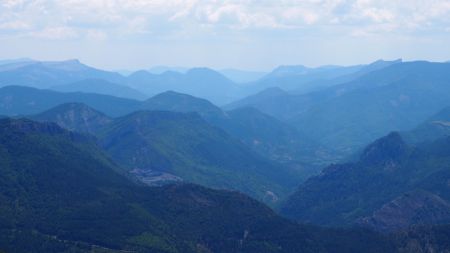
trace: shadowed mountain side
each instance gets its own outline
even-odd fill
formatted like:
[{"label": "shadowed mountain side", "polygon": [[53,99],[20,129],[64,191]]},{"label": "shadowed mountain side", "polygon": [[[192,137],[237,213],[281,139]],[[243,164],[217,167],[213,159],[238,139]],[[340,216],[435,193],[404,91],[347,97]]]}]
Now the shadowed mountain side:
[{"label": "shadowed mountain side", "polygon": [[309,179],[299,187],[298,191],[290,197],[281,210],[282,214],[300,221],[333,226],[346,226],[357,224],[368,226],[381,231],[390,231],[404,229],[417,224],[442,224],[450,221],[450,192],[448,188],[448,181],[450,177],[450,139],[446,137],[429,143],[423,143],[417,146],[408,146],[399,133],[391,133],[366,147],[360,156],[359,160],[353,163],[333,165],[325,169],[321,175]]}]

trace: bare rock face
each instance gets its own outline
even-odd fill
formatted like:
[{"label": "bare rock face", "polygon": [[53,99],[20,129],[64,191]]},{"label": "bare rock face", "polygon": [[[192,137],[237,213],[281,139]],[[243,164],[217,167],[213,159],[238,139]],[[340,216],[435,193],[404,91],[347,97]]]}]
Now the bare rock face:
[{"label": "bare rock face", "polygon": [[385,204],[381,208],[374,212],[372,216],[366,217],[358,220],[358,223],[364,226],[370,227],[376,230],[384,232],[390,232],[405,229],[413,225],[428,225],[442,223],[450,221],[450,203],[444,200],[437,195],[421,190],[411,192],[407,193]]}]

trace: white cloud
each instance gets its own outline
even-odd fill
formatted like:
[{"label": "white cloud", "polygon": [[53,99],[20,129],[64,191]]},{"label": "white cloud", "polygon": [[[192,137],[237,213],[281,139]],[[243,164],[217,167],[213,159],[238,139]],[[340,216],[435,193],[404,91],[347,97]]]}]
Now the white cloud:
[{"label": "white cloud", "polygon": [[91,29],[93,30],[88,30],[86,34],[86,38],[90,39],[88,40],[98,41],[102,41],[106,40],[108,36],[107,35],[105,32],[97,30]]},{"label": "white cloud", "polygon": [[1,5],[6,8],[15,8],[20,6],[23,5],[24,1],[25,0],[3,0],[0,5]]},{"label": "white cloud", "polygon": [[[17,31],[42,37],[58,39],[62,38],[107,37],[119,36],[123,34],[166,34],[172,31],[178,33],[183,30],[183,34],[198,33],[205,29],[219,33],[235,30],[262,29],[269,30],[292,29],[318,26],[323,27],[346,26],[349,34],[374,34],[388,32],[418,32],[429,29],[436,31],[445,31],[450,24],[450,0],[376,0],[263,0],[150,0],[33,0],[1,0],[0,5],[0,29]],[[93,30],[98,36],[78,36],[78,33],[92,33]],[[31,33],[26,30],[33,29]]]},{"label": "white cloud", "polygon": [[23,21],[17,20],[13,20],[15,21],[10,21],[2,23],[0,23],[0,30],[26,30],[31,28],[31,25]]},{"label": "white cloud", "polygon": [[30,36],[44,39],[57,40],[61,40],[78,38],[79,37],[79,33],[73,28],[61,26],[57,27],[48,27],[42,30],[36,31],[27,34]]},{"label": "white cloud", "polygon": [[303,8],[299,7],[295,7],[293,8],[289,8],[285,10],[282,14],[282,18],[286,19],[285,20],[291,22],[289,23],[303,22],[309,25],[316,23],[319,20],[320,16],[317,12]]},{"label": "white cloud", "polygon": [[394,21],[395,17],[393,13],[390,11],[385,9],[373,8],[367,8],[362,11],[362,14],[366,17],[370,18],[371,19],[375,22],[378,23],[386,22],[390,22]]}]

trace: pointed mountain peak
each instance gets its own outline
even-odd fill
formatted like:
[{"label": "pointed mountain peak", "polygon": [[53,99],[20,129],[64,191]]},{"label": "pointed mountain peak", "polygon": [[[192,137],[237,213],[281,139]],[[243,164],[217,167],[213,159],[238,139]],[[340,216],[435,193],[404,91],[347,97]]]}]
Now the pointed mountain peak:
[{"label": "pointed mountain peak", "polygon": [[166,91],[156,95],[149,99],[150,100],[160,98],[190,98],[195,99],[195,97],[190,95],[178,92],[171,90],[167,90],[169,91]]},{"label": "pointed mountain peak", "polygon": [[386,61],[381,59],[364,66],[365,67],[361,70],[364,72],[370,72],[378,70],[403,62],[402,59],[399,59],[391,61]]},{"label": "pointed mountain peak", "polygon": [[390,134],[377,140],[365,148],[361,155],[360,160],[364,162],[375,164],[381,164],[396,161],[408,152],[408,147],[401,136],[398,132],[391,132]]},{"label": "pointed mountain peak", "polygon": [[154,96],[146,101],[145,100],[144,107],[145,109],[156,110],[164,110],[182,112],[196,112],[202,115],[202,116],[206,116],[211,114],[216,115],[224,115],[221,109],[213,104],[208,100],[196,97],[186,94],[173,91],[167,91]]}]

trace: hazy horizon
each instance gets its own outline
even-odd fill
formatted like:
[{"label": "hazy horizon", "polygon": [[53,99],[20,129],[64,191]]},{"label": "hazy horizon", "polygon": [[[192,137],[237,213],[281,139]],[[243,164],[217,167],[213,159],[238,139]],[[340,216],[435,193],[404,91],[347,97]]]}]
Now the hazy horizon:
[{"label": "hazy horizon", "polygon": [[346,1],[342,0],[268,1],[176,1],[129,1],[73,0],[69,1],[29,0],[9,0],[0,2],[0,59],[27,57],[42,60],[61,60],[75,58],[88,65],[111,70],[146,69],[157,65],[194,67],[202,66],[218,69],[232,68],[250,70],[266,71],[280,65],[304,65],[314,67],[322,65],[350,65],[372,62],[379,59],[446,61],[450,59],[448,47],[450,40],[450,1],[374,1],[364,0]]},{"label": "hazy horizon", "polygon": [[[385,61],[390,61],[401,60],[404,62],[410,62],[402,58],[392,59],[376,59],[372,61],[368,62],[362,62],[349,65],[323,64],[315,66],[311,66],[300,63],[294,64],[284,64],[276,65],[271,68],[263,69],[250,69],[233,67],[215,68],[215,67],[199,65],[189,66],[165,65],[157,64],[148,66],[144,66],[139,68],[124,68],[114,69],[104,68],[83,61],[78,58],[54,59],[39,59],[28,57],[18,57],[16,58],[0,58],[0,63],[5,62],[11,63],[18,62],[30,61],[43,62],[55,62],[78,61],[82,64],[95,68],[109,71],[118,72],[124,72],[131,71],[131,72],[143,70],[149,71],[151,72],[153,70],[157,72],[158,69],[170,69],[170,71],[175,71],[183,73],[187,70],[197,68],[208,68],[217,71],[235,70],[239,71],[268,73],[272,71],[278,67],[287,66],[303,66],[311,69],[316,68],[332,66],[336,66],[343,67],[361,65],[367,65],[375,62],[380,60]],[[416,59],[410,61],[428,61],[423,59]],[[449,62],[447,61],[430,61],[431,62]]]}]

